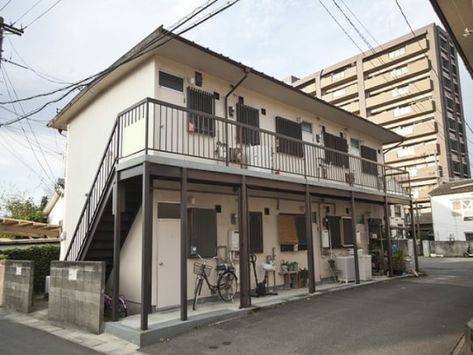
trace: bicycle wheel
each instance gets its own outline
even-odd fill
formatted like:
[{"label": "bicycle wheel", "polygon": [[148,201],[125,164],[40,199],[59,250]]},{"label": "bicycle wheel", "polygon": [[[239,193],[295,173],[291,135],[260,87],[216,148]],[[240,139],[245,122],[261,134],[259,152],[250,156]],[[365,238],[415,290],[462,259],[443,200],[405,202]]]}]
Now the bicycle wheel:
[{"label": "bicycle wheel", "polygon": [[193,308],[194,312],[196,308],[197,299],[201,292],[202,285],[203,283],[203,279],[199,277],[196,280],[194,291]]},{"label": "bicycle wheel", "polygon": [[127,317],[127,309],[125,305],[121,302],[119,302],[118,311],[119,316],[120,318],[124,318]]},{"label": "bicycle wheel", "polygon": [[224,271],[219,277],[217,282],[218,294],[222,300],[228,302],[232,301],[237,291],[237,277],[233,271]]}]

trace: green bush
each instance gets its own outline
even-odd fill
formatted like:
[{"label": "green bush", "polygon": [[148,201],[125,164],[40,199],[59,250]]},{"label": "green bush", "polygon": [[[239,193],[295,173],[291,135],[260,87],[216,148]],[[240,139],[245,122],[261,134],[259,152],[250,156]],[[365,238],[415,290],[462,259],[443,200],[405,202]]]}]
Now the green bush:
[{"label": "green bush", "polygon": [[45,277],[50,274],[50,265],[51,261],[59,259],[60,249],[58,246],[44,245],[46,246],[36,246],[23,249],[17,249],[0,250],[0,259],[19,260],[30,260],[34,261],[34,292],[40,293],[44,292],[45,286]]}]

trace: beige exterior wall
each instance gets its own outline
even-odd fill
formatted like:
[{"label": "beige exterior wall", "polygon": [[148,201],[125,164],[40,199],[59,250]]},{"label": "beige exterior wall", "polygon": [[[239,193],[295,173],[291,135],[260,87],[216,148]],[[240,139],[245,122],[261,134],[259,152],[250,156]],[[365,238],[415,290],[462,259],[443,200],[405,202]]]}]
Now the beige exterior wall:
[{"label": "beige exterior wall", "polygon": [[[271,255],[274,247],[276,258],[277,269],[276,278],[276,284],[280,286],[284,284],[283,277],[279,274],[281,261],[297,261],[300,268],[307,268],[307,251],[281,252],[278,237],[278,227],[277,218],[280,213],[304,214],[304,201],[294,200],[295,196],[285,195],[279,198],[274,197],[249,197],[249,212],[263,212],[263,244],[264,252],[257,254],[257,272],[260,283],[265,275],[261,265],[267,255]],[[121,252],[120,285],[120,293],[124,295],[129,302],[140,303],[141,261],[141,231],[142,215],[140,210],[126,240]],[[322,248],[320,221],[327,215],[334,215],[344,217],[350,217],[350,201],[325,200],[321,201],[313,201],[311,210],[317,214],[317,219],[313,225],[314,253],[315,257],[316,279],[331,277],[328,259],[349,254],[349,248],[334,249]],[[217,246],[228,246],[228,233],[232,230],[238,230],[238,225],[231,223],[231,215],[238,212],[238,196],[232,193],[230,189],[218,193],[198,192],[193,190],[198,187],[189,186],[189,198],[194,203],[187,207],[215,209],[215,205],[222,205],[221,213],[217,213]],[[167,182],[157,181],[156,186],[167,186],[167,188],[155,188],[153,196],[153,226],[152,305],[156,306],[157,302],[158,288],[174,283],[175,279],[179,277],[179,270],[162,274],[164,278],[158,279],[158,268],[161,267],[157,247],[159,235],[158,230],[157,206],[160,202],[171,203],[179,203],[180,195],[177,184]],[[372,204],[356,203],[357,213],[363,215],[364,223],[355,227],[359,233],[358,244],[364,255],[368,253],[368,218],[383,218],[383,208]],[[194,257],[187,260],[188,287],[188,299],[192,299],[195,281],[193,271]],[[179,257],[179,250],[166,249],[165,253]],[[202,292],[203,297],[210,296],[208,288],[204,285]],[[251,288],[255,287],[254,275],[251,268]],[[210,280],[215,283],[216,273],[213,269]],[[264,208],[269,208],[270,214],[264,215]],[[239,266],[236,260],[236,272],[239,276]],[[215,266],[215,261],[208,259],[209,264]],[[181,235],[177,234],[171,237],[179,239]],[[173,305],[179,305],[178,296]],[[271,275],[269,282],[272,287],[273,280]],[[178,288],[171,291],[178,295]]]},{"label": "beige exterior wall", "polygon": [[[458,86],[458,67],[456,55],[452,43],[442,43],[442,38],[447,38],[443,30],[432,24],[415,31],[416,37],[410,34],[384,44],[380,47],[374,49],[377,53],[367,52],[334,65],[294,82],[294,86],[306,92],[310,92],[350,112],[359,112],[363,116],[404,136],[405,140],[401,146],[388,153],[385,157],[385,163],[421,172],[413,178],[417,183],[413,185],[414,196],[419,196],[423,211],[429,214],[430,204],[427,192],[441,179],[469,177],[470,175],[463,119],[463,115],[448,111],[445,103],[447,98],[451,99],[454,105],[461,105],[461,98]],[[358,86],[358,94],[352,97],[347,93],[347,100],[334,100],[333,93],[338,90],[352,88]],[[465,152],[452,150],[451,140],[457,141],[458,147],[465,146]],[[445,122],[453,122],[459,128],[451,130]],[[407,154],[410,150],[415,150],[415,154]],[[434,169],[434,181],[432,181],[432,169]]]},{"label": "beige exterior wall", "polygon": [[118,113],[142,99],[154,95],[154,61],[148,61],[139,68],[123,78],[104,93],[95,93],[96,98],[68,124],[67,135],[65,186],[65,214],[64,223],[65,239],[61,245],[61,259],[64,256],[75,229],[86,199],[86,195],[90,189],[104,151],[109,138]]}]

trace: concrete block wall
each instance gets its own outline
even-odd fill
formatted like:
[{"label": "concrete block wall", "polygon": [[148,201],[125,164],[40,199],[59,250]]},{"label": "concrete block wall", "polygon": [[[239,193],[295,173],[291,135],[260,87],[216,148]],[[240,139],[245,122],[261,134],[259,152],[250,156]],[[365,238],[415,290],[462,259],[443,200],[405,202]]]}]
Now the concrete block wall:
[{"label": "concrete block wall", "polygon": [[466,251],[469,245],[472,252],[473,250],[473,242],[463,241],[430,241],[429,244],[430,250],[430,254],[442,255],[446,257],[462,257],[465,251]]},{"label": "concrete block wall", "polygon": [[33,293],[34,261],[2,260],[0,260],[0,305],[21,312],[27,313],[31,312],[32,307]]},{"label": "concrete block wall", "polygon": [[56,321],[68,323],[97,334],[103,332],[103,319],[104,307],[103,296],[105,284],[105,262],[77,262],[53,261],[51,265],[49,303],[49,319]]}]

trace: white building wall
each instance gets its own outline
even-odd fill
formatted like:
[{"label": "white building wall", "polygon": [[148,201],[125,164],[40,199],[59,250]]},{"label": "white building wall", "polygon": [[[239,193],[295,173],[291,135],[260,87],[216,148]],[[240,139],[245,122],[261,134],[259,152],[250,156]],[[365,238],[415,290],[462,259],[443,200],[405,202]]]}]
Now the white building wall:
[{"label": "white building wall", "polygon": [[[437,196],[431,196],[432,215],[434,231],[434,237],[436,241],[466,241],[465,234],[466,232],[473,233],[473,192],[468,192],[466,193],[462,193]],[[460,209],[454,209],[454,203],[460,206]]]},{"label": "white building wall", "polygon": [[64,258],[68,246],[71,240],[86,199],[86,195],[90,189],[118,113],[148,96],[154,96],[154,61],[150,60],[132,72],[102,93],[96,93],[96,99],[85,107],[68,125],[67,132],[67,138],[65,186],[65,214],[64,223],[65,239],[61,245],[61,259]]},{"label": "white building wall", "polygon": [[[249,197],[249,212],[262,212],[263,218],[263,244],[264,252],[257,254],[257,262],[256,267],[259,281],[262,282],[264,274],[261,264],[267,255],[271,255],[274,247],[277,267],[276,282],[278,286],[284,284],[283,276],[279,274],[281,261],[297,261],[300,268],[307,268],[307,251],[302,251],[281,252],[278,237],[278,229],[277,216],[282,213],[304,214],[304,201],[289,200],[286,196],[279,199],[272,197]],[[120,284],[120,293],[124,295],[129,302],[140,303],[141,287],[141,236],[142,214],[140,210],[126,240],[121,251]],[[320,221],[327,215],[350,216],[350,202],[326,200],[322,202],[313,202],[311,210],[317,214],[317,219],[313,225],[313,233],[316,276],[316,282],[331,276],[328,259],[343,255],[348,255],[350,248],[330,249],[321,247]],[[228,231],[238,229],[238,224],[232,224],[230,215],[238,213],[238,197],[230,192],[222,193],[214,193],[194,192],[190,188],[189,199],[192,203],[188,207],[215,209],[215,205],[222,205],[221,213],[217,213],[217,246],[224,246],[228,244]],[[179,270],[163,274],[164,279],[158,280],[159,259],[157,249],[157,240],[159,236],[157,232],[157,207],[159,202],[174,203],[180,203],[180,194],[176,186],[170,189],[155,189],[153,197],[153,231],[152,298],[152,305],[156,307],[157,301],[158,288],[175,282],[174,278],[179,278]],[[356,228],[359,233],[357,241],[364,254],[368,254],[368,239],[367,226],[368,218],[382,218],[383,208],[379,206],[362,203],[356,203],[357,213],[363,215],[365,223],[357,224]],[[192,299],[194,290],[195,278],[193,271],[193,263],[199,260],[190,257],[187,262],[188,283],[188,299]],[[165,250],[166,254],[174,255],[177,261],[179,258],[179,250]],[[168,290],[175,293],[175,305],[179,304],[178,289]],[[208,288],[204,285],[202,292],[203,297],[210,295]],[[251,268],[251,286],[255,287],[254,275]],[[210,278],[215,284],[216,273],[214,269]],[[236,272],[239,277],[239,264],[235,262]],[[264,215],[264,208],[269,208],[270,214]],[[273,286],[273,278],[270,274],[269,285]],[[215,266],[215,261],[208,259],[209,264]],[[172,237],[179,239],[181,235],[176,235]],[[325,213],[328,206],[329,212]]]}]

